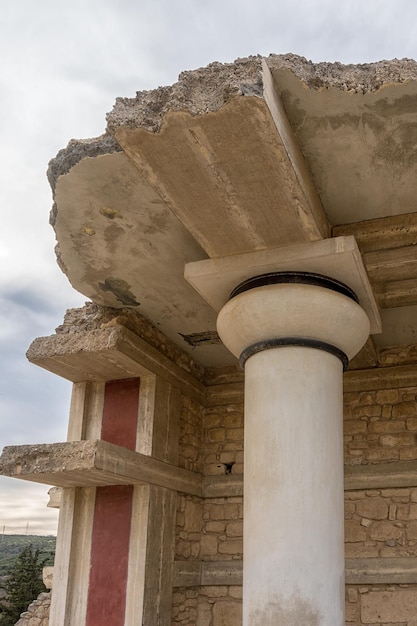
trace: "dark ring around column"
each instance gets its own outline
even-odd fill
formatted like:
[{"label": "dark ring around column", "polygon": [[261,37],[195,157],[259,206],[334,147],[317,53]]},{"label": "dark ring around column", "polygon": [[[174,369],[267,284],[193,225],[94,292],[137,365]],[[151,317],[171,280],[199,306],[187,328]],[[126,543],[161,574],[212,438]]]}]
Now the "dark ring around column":
[{"label": "dark ring around column", "polygon": [[285,338],[272,339],[258,342],[247,347],[241,354],[239,360],[240,366],[243,368],[248,358],[259,352],[270,349],[287,346],[296,346],[307,347],[326,351],[340,359],[343,365],[343,372],[347,369],[349,362],[347,355],[342,350],[331,344],[318,340],[301,337],[283,337]]},{"label": "dark ring around column", "polygon": [[273,272],[264,274],[247,279],[238,285],[230,294],[229,300],[240,294],[255,288],[268,285],[293,283],[318,286],[338,292],[359,303],[358,298],[355,293],[350,287],[335,279],[324,275],[309,272],[291,271],[285,271],[283,272]]}]

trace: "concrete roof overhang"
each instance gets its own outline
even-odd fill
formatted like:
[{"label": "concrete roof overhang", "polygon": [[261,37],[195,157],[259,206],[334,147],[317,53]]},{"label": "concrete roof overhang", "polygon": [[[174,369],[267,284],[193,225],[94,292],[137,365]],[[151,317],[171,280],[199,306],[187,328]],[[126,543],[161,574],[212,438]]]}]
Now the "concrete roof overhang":
[{"label": "concrete roof overhang", "polygon": [[407,60],[355,66],[322,63],[316,65],[293,55],[265,57],[252,57],[181,74],[175,85],[137,94],[134,99],[118,99],[108,118],[107,134],[94,140],[72,141],[50,164],[49,174],[54,193],[52,221],[56,233],[58,262],[74,287],[99,305],[136,308],[203,365],[229,365],[236,361],[218,341],[215,333],[216,311],[184,280],[184,267],[188,262],[273,249],[340,236],[355,236],[382,318],[382,333],[372,338],[379,347],[417,343],[417,63]]}]

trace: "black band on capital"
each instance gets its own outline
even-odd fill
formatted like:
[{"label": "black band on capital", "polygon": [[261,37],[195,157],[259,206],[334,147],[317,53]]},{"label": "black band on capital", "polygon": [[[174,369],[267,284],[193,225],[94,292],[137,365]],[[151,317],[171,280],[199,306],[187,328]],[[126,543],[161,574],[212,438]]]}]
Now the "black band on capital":
[{"label": "black band on capital", "polygon": [[255,288],[269,285],[280,284],[299,284],[319,286],[342,294],[358,303],[360,302],[354,291],[347,285],[333,278],[319,274],[310,272],[289,271],[283,272],[272,272],[249,278],[238,285],[230,294],[229,300],[240,294]]},{"label": "black band on capital", "polygon": [[347,369],[349,362],[347,355],[342,350],[331,344],[318,340],[300,337],[283,337],[285,338],[272,339],[255,343],[245,349],[241,354],[239,360],[240,366],[243,368],[247,360],[252,356],[257,353],[265,350],[287,346],[292,346],[307,347],[325,351],[339,358],[343,365],[343,372]]}]

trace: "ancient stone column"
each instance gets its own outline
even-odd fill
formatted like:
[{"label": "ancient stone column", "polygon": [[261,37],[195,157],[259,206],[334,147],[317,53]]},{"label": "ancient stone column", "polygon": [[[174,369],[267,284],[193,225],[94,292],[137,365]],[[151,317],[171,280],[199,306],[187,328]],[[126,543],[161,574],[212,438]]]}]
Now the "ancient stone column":
[{"label": "ancient stone column", "polygon": [[349,359],[357,353],[368,337],[370,324],[353,291],[341,282],[318,274],[294,272],[274,272],[246,280],[234,290],[218,315],[218,332],[223,342],[245,367],[245,442],[243,626],[301,626],[344,626],[344,557],[342,375]]}]

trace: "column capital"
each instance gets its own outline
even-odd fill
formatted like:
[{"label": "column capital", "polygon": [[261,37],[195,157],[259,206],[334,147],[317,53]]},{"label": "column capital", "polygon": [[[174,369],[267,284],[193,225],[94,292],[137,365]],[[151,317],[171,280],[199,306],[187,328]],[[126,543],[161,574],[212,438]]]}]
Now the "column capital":
[{"label": "column capital", "polygon": [[220,337],[228,349],[243,362],[252,355],[262,350],[287,345],[310,347],[326,350],[341,359],[346,368],[348,360],[358,352],[365,342],[369,334],[370,324],[366,313],[358,303],[354,292],[344,284],[321,275],[295,272],[280,272],[252,278],[241,284],[232,292],[231,297],[218,314],[217,326]]}]

